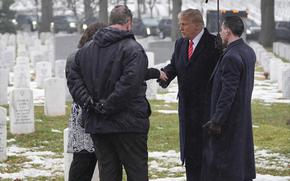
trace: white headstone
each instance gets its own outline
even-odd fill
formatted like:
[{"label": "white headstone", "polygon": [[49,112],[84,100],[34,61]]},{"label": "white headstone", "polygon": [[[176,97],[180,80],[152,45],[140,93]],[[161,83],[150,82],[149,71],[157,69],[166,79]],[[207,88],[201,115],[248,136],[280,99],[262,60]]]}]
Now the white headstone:
[{"label": "white headstone", "polygon": [[8,67],[4,67],[0,66],[0,105],[8,104],[8,91],[7,93],[8,87],[9,73],[9,69]]},{"label": "white headstone", "polygon": [[[156,79],[151,79],[153,80],[148,80],[146,81],[147,85],[146,96],[148,99],[156,99],[157,92],[158,86],[157,82],[156,84]],[[154,58],[154,53],[152,52],[146,52],[148,59],[148,67],[153,67],[155,63]]]},{"label": "white headstone", "polygon": [[23,64],[21,65],[16,65],[14,68],[14,88],[30,88],[30,71],[28,66]]},{"label": "white headstone", "polygon": [[8,48],[7,46],[5,50],[3,50],[2,55],[2,61],[4,64],[2,65],[6,65],[10,67],[11,70],[14,66],[15,62],[15,47],[13,46],[9,46]]},{"label": "white headstone", "polygon": [[277,82],[278,80],[278,73],[279,73],[278,71],[279,67],[282,62],[281,59],[275,58],[271,58],[270,63],[270,80],[273,82]]},{"label": "white headstone", "polygon": [[40,51],[31,51],[30,54],[31,63],[33,68],[34,72],[36,72],[36,63],[39,62],[43,61],[42,57],[43,57]]},{"label": "white headstone", "polygon": [[264,72],[265,72],[269,73],[270,71],[270,62],[271,58],[275,57],[274,56],[273,54],[265,51],[266,52],[262,52],[260,56],[261,60],[261,64],[263,68]]},{"label": "white headstone", "polygon": [[285,71],[287,69],[289,65],[286,63],[281,63],[278,69],[278,89],[282,91],[283,90],[282,85],[282,81],[284,69]]},{"label": "white headstone", "polygon": [[64,145],[64,180],[67,181],[68,181],[69,173],[70,166],[73,159],[73,153],[69,153],[67,152],[68,138],[69,128],[65,128],[64,131],[63,135]]},{"label": "white headstone", "polygon": [[33,95],[33,91],[30,89],[21,88],[17,88],[13,90],[12,90],[10,94],[9,108],[10,120],[10,132],[13,134],[23,134],[32,133],[35,131],[34,124],[34,114]]},{"label": "white headstone", "polygon": [[37,62],[36,65],[36,79],[37,87],[43,88],[44,82],[44,80],[52,77],[51,64],[52,63],[45,61],[40,61],[42,62]]},{"label": "white headstone", "polygon": [[64,78],[65,80],[65,72],[66,60],[62,59],[58,60],[56,60],[55,63],[55,77],[58,78]]},{"label": "white headstone", "polygon": [[7,127],[6,129],[7,120],[6,115],[7,117],[7,112],[5,108],[1,107],[0,108],[0,161],[3,161],[7,159],[7,149],[6,151],[7,147]]},{"label": "white headstone", "polygon": [[29,66],[30,65],[29,58],[30,57],[22,56],[18,56],[16,59],[16,64],[19,65],[25,65]]},{"label": "white headstone", "polygon": [[282,94],[284,98],[290,99],[290,68],[286,69],[285,69],[283,73],[282,83],[283,85]]},{"label": "white headstone", "polygon": [[65,87],[66,83],[65,79],[55,78],[49,78],[51,79],[46,79],[44,82],[44,90],[45,94],[44,107],[44,111],[45,115],[50,116],[56,116],[65,115]]}]

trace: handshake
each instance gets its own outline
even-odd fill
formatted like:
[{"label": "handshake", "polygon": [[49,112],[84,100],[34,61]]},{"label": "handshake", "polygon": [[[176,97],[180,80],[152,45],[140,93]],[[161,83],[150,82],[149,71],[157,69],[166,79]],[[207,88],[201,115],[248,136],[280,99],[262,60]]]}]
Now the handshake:
[{"label": "handshake", "polygon": [[83,110],[87,111],[92,110],[97,113],[102,114],[106,114],[106,112],[104,108],[104,105],[105,101],[103,100],[99,100],[99,102],[94,102],[94,101],[89,95],[89,98],[88,96],[84,102],[83,107],[82,105]]},{"label": "handshake", "polygon": [[160,76],[157,80],[157,81],[162,88],[166,88],[169,84],[167,81],[168,79],[167,75],[163,70],[162,68],[160,71]]}]

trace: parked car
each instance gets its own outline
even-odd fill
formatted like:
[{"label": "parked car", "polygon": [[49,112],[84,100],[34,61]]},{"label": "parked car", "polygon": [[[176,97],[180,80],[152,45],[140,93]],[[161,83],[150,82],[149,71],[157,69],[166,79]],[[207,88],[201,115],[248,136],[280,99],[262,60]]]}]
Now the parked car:
[{"label": "parked car", "polygon": [[172,20],[173,19],[168,18],[164,18],[160,20],[158,25],[159,31],[159,37],[163,39],[166,37],[170,37],[171,36]]},{"label": "parked car", "polygon": [[15,19],[17,27],[17,29],[24,31],[36,31],[38,27],[38,24],[36,15],[23,14],[19,14],[17,15],[16,15]]},{"label": "parked car", "polygon": [[260,32],[261,30],[261,26],[260,26],[253,20],[248,18],[244,18],[243,20],[244,22],[246,33],[246,38],[249,39],[257,40],[259,37]]},{"label": "parked car", "polygon": [[132,30],[135,35],[137,35],[145,37],[153,35],[154,36],[158,35],[159,31],[158,26],[158,20],[153,18],[145,17],[147,18],[138,19],[140,18],[133,18],[133,25]]},{"label": "parked car", "polygon": [[61,15],[59,16],[54,16],[53,18],[53,22],[51,24],[51,28],[54,33],[57,33],[63,31],[63,32],[72,33],[77,31],[78,30],[77,25],[77,21],[76,17],[67,15]]},{"label": "parked car", "polygon": [[87,29],[88,25],[95,23],[99,21],[98,18],[94,17],[90,17],[89,19],[85,20],[82,22],[80,28],[81,26],[81,31],[85,31],[83,30]]},{"label": "parked car", "polygon": [[276,22],[275,23],[275,40],[278,41],[283,41],[290,42],[290,21],[278,21]]},{"label": "parked car", "polygon": [[5,33],[11,33],[16,34],[16,27],[15,22],[12,21],[4,17],[3,18],[0,14],[0,33],[4,34]]}]

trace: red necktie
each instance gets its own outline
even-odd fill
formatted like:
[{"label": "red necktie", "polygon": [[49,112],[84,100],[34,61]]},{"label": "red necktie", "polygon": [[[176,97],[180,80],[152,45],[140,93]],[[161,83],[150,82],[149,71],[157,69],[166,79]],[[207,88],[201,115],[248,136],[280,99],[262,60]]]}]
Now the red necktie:
[{"label": "red necktie", "polygon": [[188,59],[189,61],[192,56],[193,52],[193,41],[191,40],[189,40],[188,53]]}]

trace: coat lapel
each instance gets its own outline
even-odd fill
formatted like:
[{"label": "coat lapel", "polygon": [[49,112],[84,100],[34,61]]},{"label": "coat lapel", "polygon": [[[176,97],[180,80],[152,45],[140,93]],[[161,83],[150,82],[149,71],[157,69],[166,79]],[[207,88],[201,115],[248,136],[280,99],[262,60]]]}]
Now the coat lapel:
[{"label": "coat lapel", "polygon": [[195,62],[198,58],[198,57],[206,48],[206,44],[207,38],[208,33],[206,29],[204,29],[204,32],[198,44],[195,48],[192,56],[190,60],[189,62],[188,60],[188,64],[192,63],[190,62]]}]

